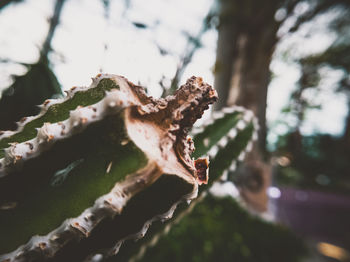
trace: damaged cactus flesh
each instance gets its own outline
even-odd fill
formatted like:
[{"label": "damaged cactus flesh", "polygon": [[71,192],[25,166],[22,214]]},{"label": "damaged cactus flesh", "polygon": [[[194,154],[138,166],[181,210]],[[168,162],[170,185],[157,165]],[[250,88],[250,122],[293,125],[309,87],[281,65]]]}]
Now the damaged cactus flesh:
[{"label": "damaged cactus flesh", "polygon": [[194,161],[191,155],[194,149],[192,140],[186,135],[194,123],[217,98],[216,92],[200,78],[192,77],[175,94],[164,99],[155,99],[146,95],[142,87],[134,85],[122,77],[114,75],[98,75],[89,88],[75,87],[67,93],[67,97],[61,100],[49,100],[45,102],[39,115],[23,119],[20,123],[17,131],[0,132],[0,255],[1,261],[77,261],[102,248],[111,246],[121,240],[130,237],[141,238],[149,224],[156,219],[163,219],[171,216],[178,202],[196,197],[199,184],[207,182],[207,161],[202,159]]}]

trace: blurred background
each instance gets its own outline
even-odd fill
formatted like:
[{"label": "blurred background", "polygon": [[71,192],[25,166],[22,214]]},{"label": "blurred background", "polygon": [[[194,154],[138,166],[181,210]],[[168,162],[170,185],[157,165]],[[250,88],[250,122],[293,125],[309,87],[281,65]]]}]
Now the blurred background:
[{"label": "blurred background", "polygon": [[174,226],[154,247],[147,250],[141,261],[350,261],[350,14],[350,0],[191,0],[49,0],[0,0],[0,130],[15,129],[17,121],[24,116],[36,114],[41,103],[47,98],[58,97],[73,86],[87,86],[97,73],[112,73],[126,76],[130,81],[146,86],[149,94],[158,97],[170,94],[191,75],[201,76],[218,90],[220,100],[211,110],[219,110],[223,107],[236,104],[251,109],[258,117],[260,128],[258,141],[244,164],[225,181],[217,184],[208,198],[196,206],[188,216]]}]

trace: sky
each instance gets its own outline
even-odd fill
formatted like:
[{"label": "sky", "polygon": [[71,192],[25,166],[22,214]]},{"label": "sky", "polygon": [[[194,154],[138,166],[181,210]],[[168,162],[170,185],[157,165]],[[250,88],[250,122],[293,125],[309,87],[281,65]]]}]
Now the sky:
[{"label": "sky", "polygon": [[[203,19],[212,6],[213,0],[152,0],[112,1],[107,17],[101,0],[66,0],[62,12],[60,25],[56,29],[52,44],[54,52],[49,55],[52,67],[63,89],[68,89],[74,86],[88,86],[92,77],[101,72],[123,75],[133,82],[147,86],[149,93],[154,96],[160,96],[162,91],[159,82],[163,78],[163,83],[169,84],[183,56],[187,41],[186,34],[196,35],[200,29]],[[306,24],[295,35],[282,38],[277,48],[270,68],[274,76],[269,88],[267,116],[270,129],[268,140],[273,143],[279,135],[287,131],[286,126],[278,122],[281,118],[280,111],[286,105],[300,75],[300,69],[294,59],[307,54],[320,52],[330,45],[334,36],[323,29],[330,17],[322,17],[315,23]],[[54,0],[27,0],[24,4],[11,5],[0,11],[0,58],[25,63],[35,63],[39,56],[39,51],[48,30],[48,20],[53,14]],[[347,112],[345,97],[340,94],[333,94],[334,82],[340,77],[340,73],[324,69],[325,80],[319,85],[323,91],[316,99],[312,91],[306,94],[311,99],[315,99],[323,104],[322,110],[314,110],[307,114],[307,119],[301,128],[302,134],[310,134],[317,132],[339,135],[343,130],[343,122]],[[181,83],[192,75],[201,76],[208,84],[213,84],[214,78],[212,71],[215,60],[217,34],[216,30],[209,30],[202,38],[202,47],[195,54],[192,61],[184,72]],[[25,67],[15,63],[0,64],[0,91],[11,84],[11,74],[25,74]],[[147,24],[147,29],[138,29],[131,22]],[[167,52],[167,55],[161,55],[159,47]],[[288,26],[286,22],[286,27],[280,29],[281,36]],[[302,12],[305,7],[300,6],[297,12]],[[293,124],[293,119],[283,119]],[[285,53],[289,54],[290,59],[285,58]]]}]

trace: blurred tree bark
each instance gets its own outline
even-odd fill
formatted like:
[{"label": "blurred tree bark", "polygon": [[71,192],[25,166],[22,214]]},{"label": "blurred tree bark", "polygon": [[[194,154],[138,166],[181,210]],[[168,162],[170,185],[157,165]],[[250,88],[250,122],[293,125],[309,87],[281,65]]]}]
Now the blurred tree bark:
[{"label": "blurred tree bark", "polygon": [[252,110],[259,119],[260,131],[258,147],[262,154],[265,152],[265,142],[266,132],[265,115],[266,107],[267,89],[270,79],[270,75],[269,66],[274,49],[278,40],[276,34],[280,24],[273,18],[276,11],[280,6],[281,1],[277,0],[262,1],[250,0],[246,1],[232,0],[220,0],[221,6],[218,43],[217,50],[217,58],[215,68],[215,86],[219,94],[220,100],[216,105],[215,109],[219,109],[224,106],[229,105],[240,105]]},{"label": "blurred tree bark", "polygon": [[42,104],[45,100],[54,96],[61,95],[62,91],[59,83],[55,75],[50,68],[48,55],[51,50],[51,43],[56,29],[59,23],[59,20],[65,0],[55,0],[53,15],[50,20],[49,29],[44,42],[40,50],[40,56],[37,63],[33,64],[25,65],[29,70],[23,75],[19,76],[13,76],[13,83],[6,89],[2,93],[0,101],[0,130],[15,130],[17,127],[16,121],[19,121],[23,117],[37,114],[40,110],[37,105]]},{"label": "blurred tree bark", "polygon": [[219,96],[219,101],[215,106],[216,111],[225,106],[236,105],[243,106],[253,111],[258,118],[260,128],[258,137],[258,141],[254,146],[252,151],[248,157],[248,161],[242,172],[248,181],[244,184],[259,184],[254,187],[255,193],[262,192],[259,196],[253,199],[250,195],[250,190],[243,192],[243,198],[245,193],[250,196],[245,196],[250,199],[254,207],[260,210],[265,210],[267,200],[265,192],[262,189],[266,188],[270,180],[270,170],[263,160],[266,155],[265,145],[266,143],[266,109],[267,91],[270,80],[270,72],[269,67],[274,50],[278,40],[276,34],[280,24],[275,19],[275,13],[281,5],[281,1],[277,0],[262,1],[250,0],[246,1],[232,0],[220,0],[220,7],[217,52],[217,58],[215,68],[215,82],[214,84]]},{"label": "blurred tree bark", "polygon": [[[309,0],[305,1],[297,0],[269,0],[265,1],[251,0],[244,1],[234,0],[219,0],[219,18],[217,52],[217,57],[215,67],[215,80],[214,84],[219,96],[219,101],[213,108],[217,110],[225,106],[236,105],[243,106],[253,111],[258,118],[260,128],[257,142],[254,146],[242,171],[247,180],[244,184],[252,184],[251,179],[255,180],[254,184],[260,183],[260,191],[254,185],[256,197],[252,197],[252,202],[264,202],[258,198],[267,200],[265,190],[270,182],[270,170],[268,162],[268,155],[266,149],[266,108],[267,92],[270,79],[270,73],[269,66],[276,46],[280,37],[276,34],[282,24],[290,17],[294,15],[286,33],[292,33],[298,30],[302,24],[331,9],[337,7],[341,9],[349,4],[347,0]],[[307,9],[297,15],[294,11],[295,7],[302,2],[307,5]],[[247,191],[248,196],[251,190]]]}]

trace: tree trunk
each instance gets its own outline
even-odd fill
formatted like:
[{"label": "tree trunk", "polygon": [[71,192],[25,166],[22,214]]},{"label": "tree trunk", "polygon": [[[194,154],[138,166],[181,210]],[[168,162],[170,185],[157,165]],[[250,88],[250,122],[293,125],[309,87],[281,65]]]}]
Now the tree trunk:
[{"label": "tree trunk", "polygon": [[274,15],[279,6],[279,1],[238,1],[240,0],[229,1],[221,0],[220,24],[218,30],[219,33],[217,51],[217,58],[215,68],[215,80],[214,84],[219,96],[219,100],[214,109],[217,110],[224,106],[239,105],[252,110],[258,118],[260,129],[258,137],[258,141],[254,146],[252,151],[248,157],[247,165],[252,167],[247,170],[254,170],[252,177],[262,177],[262,182],[260,190],[264,196],[260,195],[250,201],[258,210],[263,210],[267,207],[262,207],[265,203],[256,203],[258,199],[264,199],[266,205],[266,197],[265,190],[269,183],[270,177],[268,165],[263,163],[266,153],[265,147],[266,141],[266,107],[267,91],[270,78],[270,72],[269,67],[274,49],[278,40],[276,34],[280,23],[274,20]]}]

